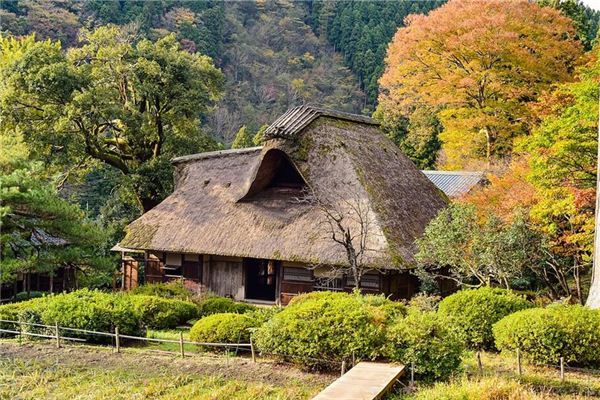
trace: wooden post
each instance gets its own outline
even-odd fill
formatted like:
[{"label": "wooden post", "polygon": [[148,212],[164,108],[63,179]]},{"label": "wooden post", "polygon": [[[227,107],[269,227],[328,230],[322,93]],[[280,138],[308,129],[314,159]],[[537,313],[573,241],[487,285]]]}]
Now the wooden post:
[{"label": "wooden post", "polygon": [[180,349],[181,357],[184,358],[185,356],[184,346],[183,333],[184,332],[180,331],[179,340],[180,345]]},{"label": "wooden post", "polygon": [[115,348],[117,353],[120,353],[120,339],[119,330],[118,326],[115,326]]},{"label": "wooden post", "polygon": [[256,362],[255,353],[255,351],[253,343],[252,338],[250,338],[250,346],[251,352],[252,362]]},{"label": "wooden post", "polygon": [[560,357],[560,376],[561,382],[564,382],[564,357]]},{"label": "wooden post", "polygon": [[59,329],[58,324],[55,320],[55,334],[56,344],[56,348],[60,348],[60,342]]},{"label": "wooden post", "polygon": [[411,388],[414,387],[414,361],[411,361],[411,369],[410,382],[410,386]]},{"label": "wooden post", "polygon": [[229,351],[227,347],[225,347],[226,364],[227,365],[229,365]]},{"label": "wooden post", "polygon": [[22,341],[23,331],[22,323],[20,320],[18,324],[19,328],[19,345],[22,345]]},{"label": "wooden post", "polygon": [[352,367],[354,367],[356,363],[355,360],[355,351],[352,351]]},{"label": "wooden post", "polygon": [[343,376],[345,374],[346,370],[346,362],[344,359],[341,364],[341,376]]},{"label": "wooden post", "polygon": [[522,376],[522,370],[521,355],[520,350],[521,349],[517,348],[517,367],[518,375],[521,376]]},{"label": "wooden post", "polygon": [[477,357],[478,369],[480,375],[483,375],[483,367],[481,357],[481,353],[478,349],[477,353]]}]

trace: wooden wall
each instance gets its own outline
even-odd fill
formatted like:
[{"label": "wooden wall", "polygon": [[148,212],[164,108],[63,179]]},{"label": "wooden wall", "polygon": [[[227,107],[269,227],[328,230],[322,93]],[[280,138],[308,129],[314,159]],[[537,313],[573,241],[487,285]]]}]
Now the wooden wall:
[{"label": "wooden wall", "polygon": [[208,270],[208,278],[205,283],[211,291],[220,296],[229,297],[238,300],[242,300],[245,298],[244,283],[244,275],[242,265],[242,258],[230,257],[210,256]]}]

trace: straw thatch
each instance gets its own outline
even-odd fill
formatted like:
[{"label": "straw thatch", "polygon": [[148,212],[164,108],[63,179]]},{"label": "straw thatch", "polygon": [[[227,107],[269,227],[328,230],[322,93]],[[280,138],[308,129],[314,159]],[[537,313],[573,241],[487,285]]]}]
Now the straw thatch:
[{"label": "straw thatch", "polygon": [[[446,198],[380,130],[373,121],[361,116],[340,118],[339,113],[318,109],[314,117],[300,128],[286,129],[298,122],[292,118],[272,132],[264,147],[216,152],[182,157],[173,160],[176,171],[176,187],[174,193],[153,209],[131,224],[121,245],[128,248],[170,252],[206,254],[294,261],[315,264],[347,264],[345,248],[331,240],[324,224],[322,211],[314,202],[300,201],[307,188],[342,210],[352,200],[360,201],[372,211],[374,223],[366,243],[370,250],[367,262],[390,268],[410,265],[413,259],[415,239],[421,235],[426,225],[446,203]],[[272,186],[278,171],[287,166],[306,184],[306,188]],[[312,109],[306,106],[304,111],[295,114],[301,117]],[[348,218],[349,227],[355,231],[352,219]]]}]

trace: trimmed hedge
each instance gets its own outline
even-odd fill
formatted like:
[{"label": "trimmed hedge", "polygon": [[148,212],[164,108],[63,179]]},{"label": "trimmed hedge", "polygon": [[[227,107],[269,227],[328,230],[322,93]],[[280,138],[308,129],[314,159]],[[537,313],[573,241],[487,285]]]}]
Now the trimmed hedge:
[{"label": "trimmed hedge", "polygon": [[[0,307],[0,316],[4,319],[17,319],[24,322],[33,322],[53,326],[56,322],[59,326],[104,332],[112,332],[115,326],[119,327],[121,333],[129,335],[144,336],[141,318],[136,314],[126,296],[101,292],[96,290],[83,289],[69,293],[58,294],[7,305]],[[74,332],[69,332],[69,336],[85,338],[92,342],[110,342],[111,338],[104,336]],[[41,328],[23,327],[32,331],[41,332]]]},{"label": "trimmed hedge", "polygon": [[212,297],[198,303],[198,316],[201,318],[210,315],[220,313],[231,313],[242,314],[247,312],[254,311],[258,308],[249,304],[236,302],[232,299],[221,297]]},{"label": "trimmed hedge", "polygon": [[247,315],[234,313],[219,313],[205,317],[196,322],[190,331],[190,339],[197,342],[224,343],[249,343],[251,334],[250,329],[256,327],[259,323]]},{"label": "trimmed hedge", "polygon": [[133,295],[128,297],[128,301],[130,302],[133,309],[146,327],[153,329],[166,329],[175,328],[179,325],[184,324],[198,315],[198,308],[194,303],[182,300],[162,298],[157,296],[139,295]]},{"label": "trimmed hedge", "polygon": [[[141,336],[145,334],[140,316],[136,314],[126,296],[107,293],[95,290],[82,289],[74,292],[57,295],[45,298],[38,310],[42,323],[52,325],[56,322],[60,326],[104,332],[112,332],[115,326],[119,327],[120,332],[128,335]],[[106,337],[80,334],[73,332],[72,336],[83,336],[92,341],[110,341]]]},{"label": "trimmed hedge", "polygon": [[495,325],[493,329],[497,348],[502,351],[514,351],[518,348],[527,358],[536,363],[558,363],[562,355],[568,363],[584,366],[600,367],[600,311],[591,309],[578,305],[557,305],[546,308],[536,308],[520,311],[504,318]]},{"label": "trimmed hedge", "polygon": [[439,303],[438,309],[440,314],[450,317],[453,325],[457,328],[466,344],[472,348],[494,349],[494,338],[492,330],[492,326],[504,317],[517,311],[532,307],[531,303],[521,296],[509,290],[494,288],[484,287],[479,289],[469,290],[462,290],[447,297]]},{"label": "trimmed hedge", "polygon": [[360,359],[374,359],[381,356],[385,342],[385,328],[392,315],[399,314],[403,308],[380,296],[363,296],[354,294],[327,292],[315,292],[298,296],[292,300],[288,306],[259,328],[254,335],[256,345],[263,352],[273,354],[306,367],[317,369],[339,368],[340,359],[350,359],[353,354]]},{"label": "trimmed hedge", "polygon": [[438,380],[447,378],[459,369],[464,346],[462,341],[457,331],[450,327],[446,318],[434,312],[422,312],[415,310],[405,318],[399,318],[394,324],[389,327],[387,335],[388,341],[388,348],[387,355],[391,360],[398,361],[406,365],[414,362],[416,376],[429,381]]}]

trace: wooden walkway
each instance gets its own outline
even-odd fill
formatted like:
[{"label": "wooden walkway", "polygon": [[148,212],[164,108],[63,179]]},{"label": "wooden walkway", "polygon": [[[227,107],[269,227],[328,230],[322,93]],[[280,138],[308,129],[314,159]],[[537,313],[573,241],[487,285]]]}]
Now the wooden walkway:
[{"label": "wooden walkway", "polygon": [[398,378],[403,374],[405,367],[402,365],[397,365],[385,363],[365,362],[360,362],[344,375],[332,383],[312,399],[315,400],[374,400],[379,399],[388,391],[389,391]]}]

